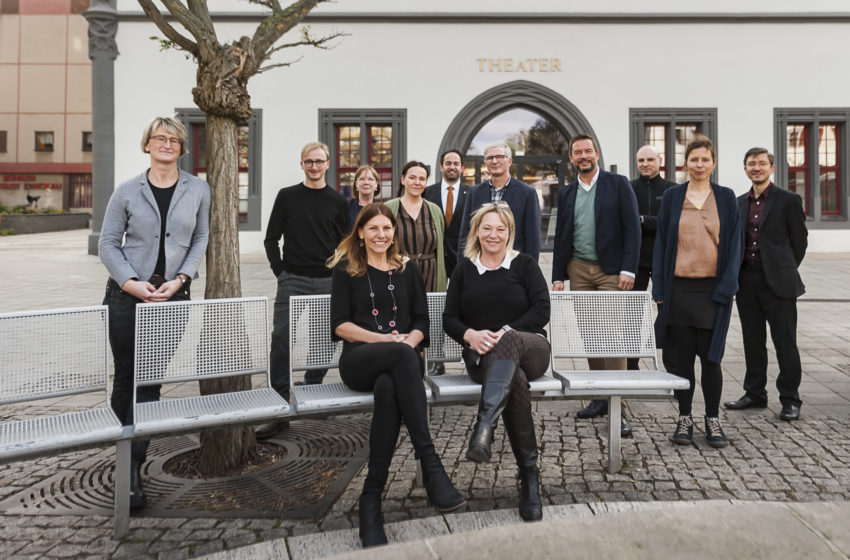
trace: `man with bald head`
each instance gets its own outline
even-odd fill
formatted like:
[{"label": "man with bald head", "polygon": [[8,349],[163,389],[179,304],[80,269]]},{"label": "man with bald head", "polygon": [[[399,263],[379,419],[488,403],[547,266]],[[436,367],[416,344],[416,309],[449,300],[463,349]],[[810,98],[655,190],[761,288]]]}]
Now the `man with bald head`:
[{"label": "man with bald head", "polygon": [[[658,150],[653,145],[644,145],[637,150],[636,157],[639,176],[630,182],[637,198],[641,227],[641,247],[637,273],[635,281],[634,290],[647,290],[650,278],[657,224],[657,217],[661,204],[662,195],[666,189],[677,184],[662,177],[660,171],[662,164],[661,157]],[[673,371],[673,353],[666,347],[662,353],[662,357],[665,368],[669,371]],[[633,370],[638,370],[638,358],[630,358],[626,369]]]}]

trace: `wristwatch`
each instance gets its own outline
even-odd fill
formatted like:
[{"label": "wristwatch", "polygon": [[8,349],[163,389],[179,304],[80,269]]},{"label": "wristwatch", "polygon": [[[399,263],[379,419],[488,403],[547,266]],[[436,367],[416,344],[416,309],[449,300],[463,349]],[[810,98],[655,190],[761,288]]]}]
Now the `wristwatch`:
[{"label": "wristwatch", "polygon": [[177,275],[177,278],[181,280],[183,286],[185,286],[191,283],[191,278],[187,275],[181,273]]},{"label": "wristwatch", "polygon": [[506,333],[512,330],[512,328],[508,325],[507,324],[502,327],[502,328],[505,332]]}]

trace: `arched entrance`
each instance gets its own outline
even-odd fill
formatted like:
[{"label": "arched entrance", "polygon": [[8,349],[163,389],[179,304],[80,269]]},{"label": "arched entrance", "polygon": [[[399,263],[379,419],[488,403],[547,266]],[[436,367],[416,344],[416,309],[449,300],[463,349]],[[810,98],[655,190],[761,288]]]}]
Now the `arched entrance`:
[{"label": "arched entrance", "polygon": [[[557,196],[558,190],[576,177],[567,157],[568,139],[576,133],[583,132],[596,136],[589,123],[575,106],[557,92],[535,83],[526,81],[514,81],[488,90],[469,102],[458,114],[449,126],[442,140],[438,154],[448,149],[459,148],[464,154],[464,183],[476,184],[487,178],[483,159],[483,148],[492,141],[507,141],[514,151],[511,174],[531,185],[538,191],[541,205],[541,249],[551,251],[554,234]],[[600,153],[600,166],[603,164]]]}]

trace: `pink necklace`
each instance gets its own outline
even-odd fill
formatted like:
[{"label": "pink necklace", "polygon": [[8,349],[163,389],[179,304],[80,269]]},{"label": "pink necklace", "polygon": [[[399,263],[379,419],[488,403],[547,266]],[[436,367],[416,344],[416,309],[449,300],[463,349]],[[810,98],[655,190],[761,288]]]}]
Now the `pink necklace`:
[{"label": "pink necklace", "polygon": [[[375,303],[375,293],[367,267],[366,274],[370,289],[370,296],[372,304],[372,309],[371,313],[379,332],[383,332],[384,328],[378,321],[379,312]],[[389,322],[389,328],[392,329],[396,327],[397,306],[394,294],[394,286],[392,282],[392,276],[393,272],[391,269],[388,273],[389,278],[387,288],[387,290],[391,296],[393,303],[393,318]]]}]

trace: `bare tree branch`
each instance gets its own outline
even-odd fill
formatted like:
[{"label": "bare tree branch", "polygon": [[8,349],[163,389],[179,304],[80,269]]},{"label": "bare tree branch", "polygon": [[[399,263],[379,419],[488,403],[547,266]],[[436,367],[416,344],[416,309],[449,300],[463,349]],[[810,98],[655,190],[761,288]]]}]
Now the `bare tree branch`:
[{"label": "bare tree branch", "polygon": [[260,68],[256,73],[259,74],[275,68],[281,67],[285,67],[290,66],[300,61],[304,57],[302,56],[292,61],[283,63],[277,63],[265,66]]},{"label": "bare tree branch", "polygon": [[[301,36],[305,37],[301,40],[296,42],[279,45],[272,48],[267,51],[267,56],[283,49],[301,46],[312,46],[320,49],[327,50],[334,47],[325,45],[328,42],[340,37],[348,36],[348,34],[343,32],[335,32],[331,35],[316,39],[309,36],[309,32],[307,31]],[[299,57],[299,60],[303,57]]]},{"label": "bare tree branch", "polygon": [[248,0],[249,3],[264,6],[268,8],[273,11],[278,11],[281,9],[278,0]]},{"label": "bare tree branch", "polygon": [[177,20],[197,39],[202,36],[204,31],[209,31],[205,26],[203,21],[199,19],[179,0],[159,0]]},{"label": "bare tree branch", "polygon": [[199,50],[198,45],[178,32],[168,23],[163,15],[157,7],[153,4],[152,0],[137,0],[147,16],[167,38],[184,50],[196,57],[199,55]]},{"label": "bare tree branch", "polygon": [[215,36],[215,28],[211,17],[209,11],[207,3],[205,0],[188,0],[188,5],[189,9],[198,19],[202,21],[204,25],[209,31],[211,35],[211,39],[213,42],[217,42],[217,38]]},{"label": "bare tree branch", "polygon": [[255,63],[258,67],[268,56],[268,51],[277,40],[284,34],[295,26],[317,5],[328,0],[298,0],[284,9],[274,10],[258,27],[253,37],[253,46]]}]

